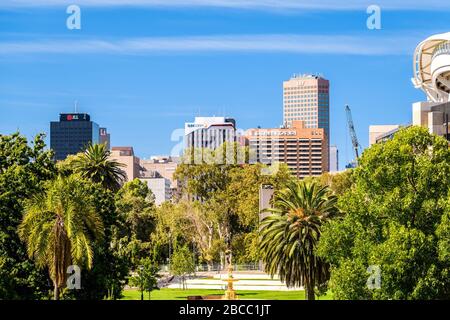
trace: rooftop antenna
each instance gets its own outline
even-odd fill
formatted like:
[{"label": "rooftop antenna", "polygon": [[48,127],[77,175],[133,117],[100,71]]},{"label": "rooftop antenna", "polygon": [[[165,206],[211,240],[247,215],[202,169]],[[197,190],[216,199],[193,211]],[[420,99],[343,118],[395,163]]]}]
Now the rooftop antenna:
[{"label": "rooftop antenna", "polygon": [[78,102],[76,99],[74,102],[74,107],[75,113],[78,113]]}]

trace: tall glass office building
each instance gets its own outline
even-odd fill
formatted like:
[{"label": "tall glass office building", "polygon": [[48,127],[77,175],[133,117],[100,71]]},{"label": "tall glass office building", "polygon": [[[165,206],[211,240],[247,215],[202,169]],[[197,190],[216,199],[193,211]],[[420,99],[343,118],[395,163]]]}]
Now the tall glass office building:
[{"label": "tall glass office building", "polygon": [[55,160],[64,160],[68,155],[75,154],[86,149],[86,148],[90,143],[94,144],[100,142],[100,129],[98,124],[90,120],[89,114],[83,113],[61,113],[59,121],[51,122],[50,127],[50,146],[55,153]]}]

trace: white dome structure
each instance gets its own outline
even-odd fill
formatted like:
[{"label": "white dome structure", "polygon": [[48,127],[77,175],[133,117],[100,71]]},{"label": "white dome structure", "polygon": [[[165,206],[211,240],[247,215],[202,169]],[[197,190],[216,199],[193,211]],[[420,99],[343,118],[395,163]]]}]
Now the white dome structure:
[{"label": "white dome structure", "polygon": [[434,35],[421,42],[417,47],[414,54],[414,77],[412,80],[415,87],[423,90],[426,94],[430,102],[446,102],[450,101],[450,32],[445,33]]}]

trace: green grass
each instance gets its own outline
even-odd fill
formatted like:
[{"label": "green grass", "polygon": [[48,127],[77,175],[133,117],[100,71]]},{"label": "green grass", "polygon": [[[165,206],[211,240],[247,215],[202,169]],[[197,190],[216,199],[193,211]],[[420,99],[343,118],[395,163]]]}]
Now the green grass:
[{"label": "green grass", "polygon": [[[303,291],[260,291],[236,290],[240,300],[248,299],[275,300],[304,300],[305,296]],[[151,300],[186,300],[188,296],[201,296],[213,294],[223,294],[224,290],[192,289],[185,290],[164,288],[160,290],[156,290],[151,293]],[[123,291],[123,300],[140,300],[140,292],[137,290],[131,289]],[[319,298],[322,300],[328,300],[332,299],[331,293],[327,293],[327,295]],[[148,300],[148,294],[144,292],[144,300]]]}]

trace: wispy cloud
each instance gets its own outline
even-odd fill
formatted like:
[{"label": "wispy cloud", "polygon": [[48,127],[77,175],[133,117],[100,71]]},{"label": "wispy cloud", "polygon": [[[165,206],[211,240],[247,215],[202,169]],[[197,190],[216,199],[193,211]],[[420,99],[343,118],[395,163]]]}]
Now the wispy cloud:
[{"label": "wispy cloud", "polygon": [[34,101],[28,101],[8,100],[0,100],[0,109],[5,109],[13,107],[14,108],[43,108],[54,107],[58,105],[47,103],[42,103]]},{"label": "wispy cloud", "polygon": [[400,10],[405,10],[418,9],[425,10],[450,9],[450,3],[446,0],[411,0],[407,1],[403,0],[320,0],[2,0],[0,3],[0,8],[34,7],[51,6],[66,6],[72,4],[76,4],[82,6],[94,6],[99,7],[122,6],[149,7],[215,7],[228,8],[251,9],[288,9],[311,10],[355,10],[364,9],[373,4],[377,4],[385,9]]},{"label": "wispy cloud", "polygon": [[242,53],[251,52],[274,53],[302,53],[335,54],[366,55],[389,55],[410,54],[418,39],[401,36],[383,37],[336,35],[292,35],[267,34],[265,35],[228,35],[180,37],[132,38],[113,40],[100,40],[96,39],[76,40],[61,39],[51,40],[0,42],[0,57],[21,54],[27,55],[34,54],[103,54],[126,55],[143,55],[165,53],[179,53],[184,54],[204,52]]}]

